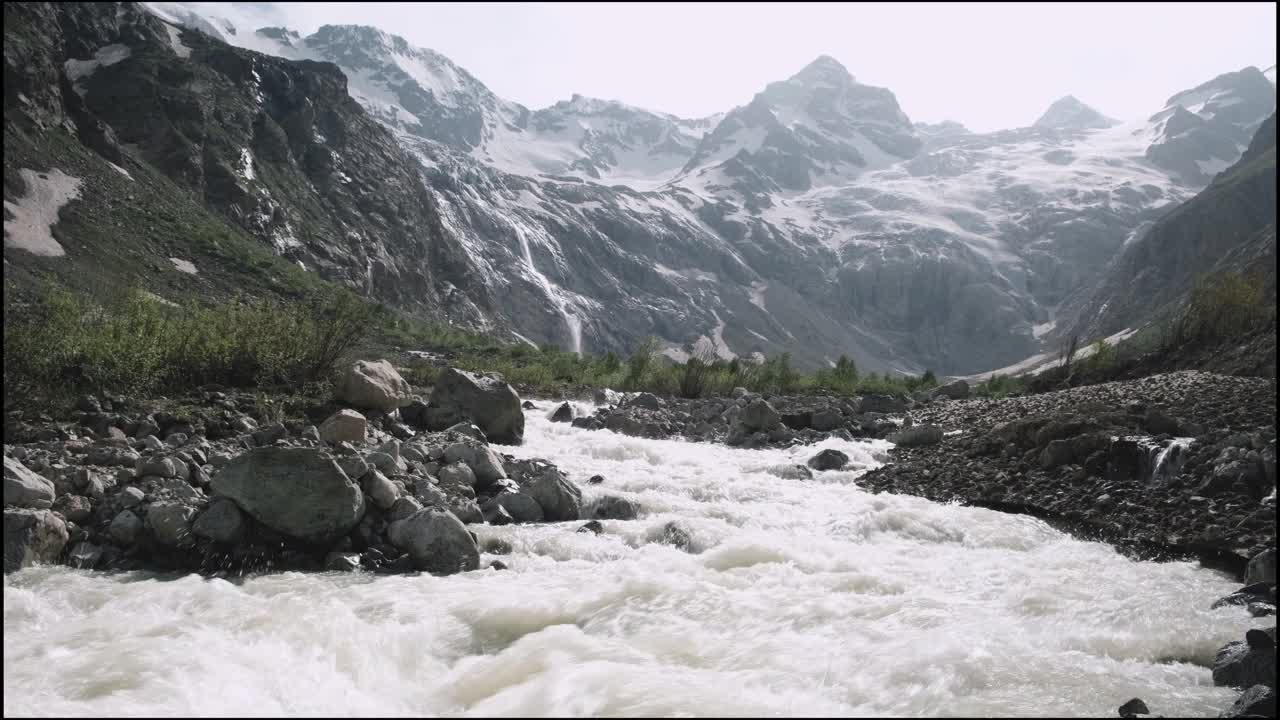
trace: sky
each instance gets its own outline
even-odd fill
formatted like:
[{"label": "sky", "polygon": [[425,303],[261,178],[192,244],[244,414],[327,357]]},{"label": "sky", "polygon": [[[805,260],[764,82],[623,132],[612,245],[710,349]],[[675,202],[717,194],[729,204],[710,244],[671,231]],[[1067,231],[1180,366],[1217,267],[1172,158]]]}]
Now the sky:
[{"label": "sky", "polygon": [[788,78],[821,54],[839,60],[859,82],[891,89],[912,121],[955,120],[978,132],[1030,125],[1055,100],[1069,93],[1108,116],[1123,120],[1141,119],[1161,109],[1169,96],[1223,73],[1253,65],[1263,70],[1276,63],[1276,3],[938,3],[778,3],[328,3],[234,4],[236,13],[250,13],[308,34],[324,24],[367,24],[404,37],[412,44],[442,52],[502,97],[537,110],[580,93],[685,117],[702,117],[743,105],[770,82]]}]

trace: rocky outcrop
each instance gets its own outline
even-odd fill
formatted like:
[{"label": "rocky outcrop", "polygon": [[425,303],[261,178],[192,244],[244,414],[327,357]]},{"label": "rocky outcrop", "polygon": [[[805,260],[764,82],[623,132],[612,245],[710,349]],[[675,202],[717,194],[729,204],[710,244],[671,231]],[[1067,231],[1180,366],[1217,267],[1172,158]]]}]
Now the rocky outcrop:
[{"label": "rocky outcrop", "polygon": [[312,423],[334,413],[328,402],[306,409],[307,417],[277,418],[278,398],[259,406],[257,395],[205,391],[175,401],[193,414],[179,417],[159,410],[143,410],[125,399],[82,399],[81,408],[56,422],[14,411],[6,424],[5,461],[51,483],[53,510],[6,507],[6,564],[12,570],[34,563],[65,563],[84,569],[137,569],[225,574],[282,570],[455,571],[475,566],[467,523],[539,522],[578,518],[583,514],[581,490],[546,461],[514,460],[495,451],[474,426],[463,422],[441,432],[404,433],[395,413],[371,411],[355,441],[324,442]]},{"label": "rocky outcrop", "polygon": [[[944,502],[958,498],[970,504],[1034,514],[1089,536],[1108,540],[1147,556],[1193,556],[1243,575],[1248,558],[1275,546],[1274,475],[1267,476],[1264,456],[1274,441],[1275,397],[1266,380],[1182,372],[1001,400],[959,400],[918,406],[908,414],[915,427],[931,425],[948,432],[934,444],[916,447],[899,446],[890,452],[891,462],[864,475],[858,483],[871,490],[913,494]],[[1265,555],[1254,564],[1259,576],[1265,576]]]}]

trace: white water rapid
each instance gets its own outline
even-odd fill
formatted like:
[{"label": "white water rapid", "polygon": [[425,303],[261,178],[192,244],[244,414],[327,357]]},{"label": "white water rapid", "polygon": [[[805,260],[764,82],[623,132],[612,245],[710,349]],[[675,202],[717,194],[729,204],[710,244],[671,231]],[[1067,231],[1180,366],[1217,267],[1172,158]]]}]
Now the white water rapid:
[{"label": "white water rapid", "polygon": [[[1136,695],[1163,716],[1214,716],[1233,702],[1235,692],[1213,687],[1207,665],[1218,647],[1243,635],[1240,608],[1207,609],[1237,583],[1190,563],[1130,562],[1105,545],[1075,540],[1035,519],[858,490],[858,474],[875,463],[887,444],[828,441],[814,448],[752,451],[579,430],[544,419],[553,402],[527,413],[526,443],[514,455],[548,458],[581,484],[588,504],[609,492],[637,499],[645,510],[637,521],[604,521],[605,534],[574,533],[578,523],[473,528],[483,541],[502,537],[514,547],[506,571],[484,570],[447,577],[288,573],[228,581],[31,568],[4,578],[4,715],[60,715],[841,716],[1115,716],[1117,706]],[[826,446],[847,452],[858,470],[821,472],[807,481],[779,478],[776,466],[801,462]],[[693,554],[654,541],[673,519],[692,534]],[[585,483],[597,472],[607,479],[599,486]]]}]

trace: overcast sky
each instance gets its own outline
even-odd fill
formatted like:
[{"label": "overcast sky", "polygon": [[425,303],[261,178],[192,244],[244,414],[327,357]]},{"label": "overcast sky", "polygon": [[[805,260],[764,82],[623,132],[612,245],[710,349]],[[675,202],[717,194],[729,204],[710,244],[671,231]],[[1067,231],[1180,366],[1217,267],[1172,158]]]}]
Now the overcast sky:
[{"label": "overcast sky", "polygon": [[1253,65],[1262,70],[1276,63],[1276,3],[993,4],[847,4],[814,3],[600,4],[574,3],[516,4],[287,3],[257,10],[282,15],[287,25],[307,35],[323,24],[370,24],[447,55],[503,97],[537,109],[579,93],[688,117],[701,117],[744,104],[770,81],[785,79],[823,53],[840,61],[862,83],[890,88],[911,120],[934,122],[951,118],[979,132],[1031,124],[1054,99],[1070,93],[1107,115],[1128,121],[1160,110],[1168,96],[1225,72]]}]

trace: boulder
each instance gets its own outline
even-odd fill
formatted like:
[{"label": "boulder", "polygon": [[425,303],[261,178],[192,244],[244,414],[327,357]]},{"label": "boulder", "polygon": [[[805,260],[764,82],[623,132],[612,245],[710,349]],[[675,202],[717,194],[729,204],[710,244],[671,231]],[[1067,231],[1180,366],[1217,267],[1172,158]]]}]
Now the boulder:
[{"label": "boulder", "polygon": [[633,407],[648,410],[657,410],[662,407],[662,403],[660,399],[651,393],[643,392],[637,395],[626,402],[626,407]]},{"label": "boulder", "polygon": [[1276,684],[1276,648],[1274,638],[1266,632],[1257,629],[1247,631],[1245,642],[1237,641],[1229,643],[1218,651],[1212,665],[1212,676],[1215,685],[1245,688],[1260,684],[1274,689]]},{"label": "boulder", "polygon": [[61,495],[55,503],[54,509],[66,519],[76,523],[81,523],[90,517],[92,510],[92,505],[89,498],[79,495]]},{"label": "boulder", "polygon": [[523,440],[524,417],[519,398],[510,385],[497,379],[450,368],[443,372],[437,380],[431,397],[432,423],[442,423],[441,428],[466,420],[474,421],[492,442],[503,444],[521,444]]},{"label": "boulder", "polygon": [[437,508],[425,508],[404,519],[392,523],[388,529],[388,538],[397,549],[408,553],[417,569],[434,573],[443,574],[479,569],[479,550],[475,541],[462,522],[449,511]]},{"label": "boulder", "polygon": [[320,439],[328,443],[337,444],[342,442],[361,443],[366,440],[367,424],[366,418],[361,414],[351,409],[343,409],[328,417],[321,425],[319,429]]},{"label": "boulder", "polygon": [[361,479],[361,485],[364,492],[376,507],[385,511],[390,509],[400,497],[400,491],[394,483],[378,470],[374,469],[367,472]]},{"label": "boulder", "polygon": [[243,538],[245,531],[245,521],[242,513],[235,503],[227,498],[214,498],[209,505],[196,519],[192,526],[192,534],[221,544],[232,545],[237,543]]},{"label": "boulder", "polygon": [[604,520],[634,520],[640,513],[640,504],[630,499],[614,496],[604,496],[597,504],[593,514],[593,518]]},{"label": "boulder", "polygon": [[329,453],[317,449],[268,447],[247,451],[219,471],[212,479],[212,488],[216,494],[228,497],[253,518],[277,531],[300,540],[322,544],[330,543],[350,532],[360,520],[365,510],[363,493],[340,468]]},{"label": "boulder", "polygon": [[810,427],[815,430],[825,432],[833,430],[838,427],[843,423],[843,416],[839,411],[832,408],[825,408],[813,412],[810,418]]},{"label": "boulder", "polygon": [[475,486],[481,488],[487,487],[508,476],[500,457],[493,450],[486,446],[470,442],[457,442],[445,448],[443,457],[446,463],[462,462],[470,467],[475,477]]},{"label": "boulder", "polygon": [[4,573],[13,572],[37,563],[56,563],[69,539],[69,533],[65,523],[58,515],[48,509],[6,508],[4,512]]},{"label": "boulder", "polygon": [[187,546],[192,544],[191,523],[196,514],[195,508],[178,503],[157,503],[148,507],[146,522],[158,542],[163,545],[173,547]]},{"label": "boulder", "polygon": [[574,419],[575,415],[572,405],[568,402],[564,402],[555,409],[549,416],[550,422],[570,422]]},{"label": "boulder", "polygon": [[1275,718],[1277,711],[1277,706],[1275,689],[1258,683],[1242,693],[1229,710],[1222,714],[1221,717],[1228,718],[1252,717]]},{"label": "boulder", "polygon": [[966,380],[958,379],[937,388],[932,393],[933,397],[946,397],[950,399],[965,399],[969,397],[970,393],[970,387]]},{"label": "boulder", "polygon": [[756,399],[747,404],[742,410],[738,417],[738,421],[747,429],[753,431],[770,429],[780,424],[780,416],[774,408],[766,401],[762,399]]},{"label": "boulder", "polygon": [[546,520],[551,521],[579,520],[581,513],[582,491],[567,479],[556,467],[537,460],[517,461],[519,470],[515,477],[523,493],[529,495],[541,506]]},{"label": "boulder", "polygon": [[840,451],[832,449],[824,449],[808,460],[806,465],[815,470],[837,470],[846,466],[849,461],[849,457],[844,453]]},{"label": "boulder", "polygon": [[900,431],[891,435],[888,440],[902,447],[914,447],[935,444],[941,441],[943,437],[943,431],[939,427],[932,425],[918,425]]},{"label": "boulder", "polygon": [[6,456],[3,461],[4,483],[4,505],[9,506],[40,509],[46,509],[52,506],[56,493],[53,482],[32,471],[16,459]]},{"label": "boulder", "polygon": [[521,492],[502,492],[490,499],[483,507],[483,515],[485,520],[494,524],[504,524],[500,522],[493,522],[504,510],[510,522],[522,523],[527,522],[540,522],[546,518],[541,506],[534,498]]},{"label": "boulder", "polygon": [[438,475],[442,485],[449,487],[462,486],[475,488],[477,480],[474,471],[466,464],[460,461],[446,465],[439,470]]},{"label": "boulder", "polygon": [[1276,585],[1276,551],[1273,547],[1256,555],[1249,561],[1246,571],[1244,581],[1245,585],[1253,585],[1259,583],[1264,583],[1270,585]]},{"label": "boulder", "polygon": [[411,388],[390,363],[384,360],[374,361],[361,360],[354,363],[343,376],[339,382],[337,390],[338,400],[358,408],[388,412],[411,402]]},{"label": "boulder", "polygon": [[590,533],[598,535],[603,532],[603,525],[597,520],[590,520],[575,531],[578,533]]},{"label": "boulder", "polygon": [[117,544],[128,547],[136,541],[143,528],[143,521],[132,510],[121,510],[112,520],[108,527],[108,534]]},{"label": "boulder", "polygon": [[1134,718],[1140,715],[1151,714],[1148,706],[1139,698],[1133,698],[1119,707],[1118,713],[1121,718]]},{"label": "boulder", "polygon": [[895,414],[904,412],[908,409],[905,399],[885,394],[871,394],[862,396],[859,409],[862,413],[874,412],[872,413]]}]

